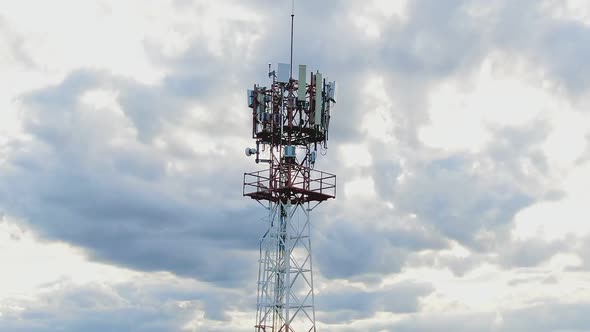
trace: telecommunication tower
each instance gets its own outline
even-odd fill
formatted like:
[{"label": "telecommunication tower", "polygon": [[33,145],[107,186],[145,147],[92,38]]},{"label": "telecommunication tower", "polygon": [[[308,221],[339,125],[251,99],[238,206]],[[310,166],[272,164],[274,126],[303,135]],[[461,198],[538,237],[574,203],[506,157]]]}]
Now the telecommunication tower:
[{"label": "telecommunication tower", "polygon": [[336,176],[314,168],[318,154],[326,154],[331,112],[335,99],[335,82],[328,82],[319,71],[308,73],[306,65],[299,65],[297,79],[293,79],[293,25],[294,15],[292,11],[291,18],[291,59],[289,64],[279,63],[275,71],[269,66],[270,86],[255,85],[248,92],[248,105],[252,110],[252,136],[257,147],[245,149],[246,156],[255,156],[256,163],[268,164],[265,169],[244,174],[243,195],[254,199],[267,210],[267,229],[260,241],[259,270],[257,288],[257,309],[255,332],[283,332],[316,331],[310,223],[310,213],[322,202],[336,196]]}]

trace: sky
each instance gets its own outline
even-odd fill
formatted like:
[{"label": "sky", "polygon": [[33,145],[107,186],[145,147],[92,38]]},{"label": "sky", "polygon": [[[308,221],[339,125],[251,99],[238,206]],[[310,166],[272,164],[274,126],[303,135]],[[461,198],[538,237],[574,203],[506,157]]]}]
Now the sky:
[{"label": "sky", "polygon": [[[337,197],[314,210],[312,228],[318,330],[328,332],[374,331],[379,332],[431,331],[590,332],[590,204],[590,64],[590,2],[582,0],[364,0],[295,0],[295,61],[337,82],[337,102],[333,111],[328,154],[317,159],[316,168],[337,174]],[[101,331],[159,332],[178,331],[253,331],[255,316],[258,240],[264,231],[264,209],[242,195],[243,174],[261,167],[243,155],[244,148],[252,145],[246,91],[256,83],[267,83],[268,63],[288,62],[291,1],[251,0],[94,0],[0,0],[0,332]]]}]

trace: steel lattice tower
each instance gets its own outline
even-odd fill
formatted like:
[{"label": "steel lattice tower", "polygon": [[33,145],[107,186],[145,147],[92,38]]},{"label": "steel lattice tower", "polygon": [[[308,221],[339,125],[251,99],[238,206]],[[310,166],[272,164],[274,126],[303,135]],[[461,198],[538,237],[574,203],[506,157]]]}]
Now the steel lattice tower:
[{"label": "steel lattice tower", "polygon": [[291,64],[279,64],[277,70],[272,71],[269,64],[269,77],[272,81],[269,87],[254,85],[253,90],[248,90],[248,105],[252,110],[252,137],[256,143],[256,148],[246,148],[246,155],[256,155],[256,163],[267,163],[268,168],[258,171],[244,174],[243,194],[257,200],[267,211],[267,230],[260,240],[260,252],[255,331],[262,332],[316,331],[312,263],[312,250],[310,234],[310,212],[322,202],[336,196],[336,176],[314,169],[317,154],[326,152],[331,108],[335,102],[335,82],[326,82],[319,72],[309,74],[309,82],[306,65],[300,65],[298,79],[293,79],[292,52],[292,42],[291,38]]}]

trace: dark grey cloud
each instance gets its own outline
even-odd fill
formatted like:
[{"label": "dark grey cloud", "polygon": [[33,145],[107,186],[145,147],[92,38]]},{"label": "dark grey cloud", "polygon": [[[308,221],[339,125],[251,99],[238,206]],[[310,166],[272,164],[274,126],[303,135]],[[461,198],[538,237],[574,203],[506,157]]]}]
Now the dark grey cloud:
[{"label": "dark grey cloud", "polygon": [[407,10],[410,17],[407,24],[400,26],[393,20],[384,33],[382,54],[381,58],[390,70],[401,76],[424,80],[438,79],[452,75],[459,71],[465,71],[478,62],[485,53],[485,40],[482,40],[483,27],[466,15],[464,8],[467,2],[462,0],[448,1],[444,3],[428,0],[426,1],[409,1]]},{"label": "dark grey cloud", "polygon": [[329,278],[342,278],[347,279],[361,276],[363,280],[368,277],[372,280],[371,276],[401,271],[408,249],[396,247],[388,243],[386,238],[366,228],[364,229],[354,224],[342,224],[333,230],[326,230],[315,237],[317,252],[316,256],[319,263],[318,272]]},{"label": "dark grey cloud", "polygon": [[416,252],[409,255],[406,263],[408,267],[413,268],[431,268],[439,270],[448,270],[458,277],[462,277],[467,273],[485,263],[495,263],[495,259],[488,254],[475,253],[465,256],[460,256],[432,251],[426,252]]},{"label": "dark grey cloud", "polygon": [[[408,263],[412,266],[427,266],[450,269],[454,274],[460,276],[485,262],[507,266],[529,266],[539,264],[565,248],[562,244],[534,241],[525,243],[513,242],[510,232],[515,214],[523,208],[538,200],[552,200],[564,195],[555,189],[545,187],[544,180],[550,170],[545,156],[541,151],[541,145],[548,134],[548,124],[538,121],[522,127],[490,127],[496,139],[480,152],[441,152],[425,148],[414,150],[414,157],[408,155],[405,163],[406,175],[399,162],[390,160],[374,163],[372,172],[376,185],[376,190],[402,213],[416,215],[414,223],[426,229],[431,236],[438,237],[440,241],[453,240],[473,251],[469,256],[462,258],[434,252],[408,255]],[[374,159],[378,159],[384,147],[379,145],[371,150]],[[523,165],[527,165],[528,173],[523,171]],[[493,254],[499,254],[500,258],[495,258]],[[397,179],[404,173],[403,179]]]},{"label": "dark grey cloud", "polygon": [[370,291],[350,288],[346,289],[334,289],[327,292],[323,292],[319,294],[317,304],[321,311],[318,316],[324,323],[346,324],[356,320],[368,318],[372,316],[376,312],[390,312],[404,314],[417,312],[419,309],[419,302],[420,298],[428,295],[434,290],[431,285],[408,282],[402,282],[383,288]]},{"label": "dark grey cloud", "polygon": [[19,312],[3,311],[2,324],[0,324],[0,331],[33,331],[38,332],[61,331],[156,331],[160,332],[169,331],[176,331],[180,322],[178,314],[171,305],[162,304],[158,306],[144,303],[125,306],[120,303],[123,299],[98,286],[92,287],[67,289],[61,292],[51,292],[52,298],[41,298],[38,303]]},{"label": "dark grey cloud", "polygon": [[536,266],[546,261],[556,254],[558,253],[567,251],[569,246],[564,241],[557,241],[549,242],[538,239],[533,239],[525,241],[514,241],[502,248],[497,249],[500,263],[506,266],[516,266],[521,267]]},{"label": "dark grey cloud", "polygon": [[[224,312],[224,308],[220,303],[234,302],[228,308],[239,306],[253,309],[241,300],[250,298],[239,292],[217,289],[200,289],[195,285],[175,282],[169,283],[163,288],[162,280],[156,282],[148,280],[137,283],[124,283],[116,285],[93,283],[79,286],[68,280],[61,280],[45,285],[42,294],[34,301],[22,299],[4,299],[2,310],[3,314],[0,318],[0,331],[31,331],[38,332],[61,331],[126,331],[157,332],[178,331],[180,327],[204,314],[204,319],[213,324],[218,321],[231,319]],[[205,325],[198,330],[209,332],[218,330],[209,328]],[[18,306],[21,310],[14,310]]]},{"label": "dark grey cloud", "polygon": [[[418,221],[433,228],[446,237],[478,251],[496,250],[496,244],[508,240],[513,217],[520,210],[538,200],[545,199],[554,199],[561,195],[555,189],[543,187],[544,180],[550,170],[545,157],[541,150],[541,145],[548,134],[547,124],[536,122],[521,128],[491,128],[494,134],[495,140],[480,152],[441,152],[423,147],[412,151],[414,157],[403,150],[399,151],[406,160],[405,173],[398,161],[383,161],[374,163],[372,171],[378,193],[391,202],[402,212],[416,214]],[[379,159],[383,146],[370,150],[374,159]],[[494,235],[487,240],[477,237],[483,231]],[[529,170],[526,174],[523,170],[523,165],[527,165]]]},{"label": "dark grey cloud", "polygon": [[542,332],[559,331],[586,331],[590,330],[590,320],[585,313],[590,309],[590,304],[586,302],[578,303],[570,303],[558,301],[544,301],[543,303],[525,308],[511,311],[503,315],[502,330],[511,332],[522,331],[538,331]]},{"label": "dark grey cloud", "polygon": [[[319,272],[329,278],[351,279],[368,283],[378,282],[386,274],[400,272],[409,254],[416,251],[442,249],[448,247],[448,242],[439,232],[418,220],[394,214],[390,214],[382,209],[375,209],[372,214],[362,208],[357,211],[350,211],[344,219],[337,219],[332,224],[318,224],[318,228],[314,233],[314,245],[316,256],[319,261]],[[378,220],[378,224],[369,220]]]},{"label": "dark grey cloud", "polygon": [[426,332],[441,331],[446,331],[451,330],[459,332],[476,331],[494,331],[494,325],[495,315],[492,313],[474,313],[470,314],[463,313],[459,314],[451,314],[447,315],[441,314],[425,315],[418,315],[408,318],[397,324],[392,324],[380,327],[388,331],[422,331]]},{"label": "dark grey cloud", "polygon": [[[456,331],[460,332],[481,331],[529,332],[536,331],[546,332],[565,331],[580,332],[590,330],[590,322],[584,313],[588,308],[588,303],[578,303],[572,304],[556,301],[542,301],[542,303],[521,309],[499,309],[493,312],[439,313],[424,313],[412,314],[398,322],[383,323],[381,322],[369,323],[362,327],[372,331],[427,331],[431,332],[438,331]],[[338,330],[341,331],[355,331],[354,328]]]},{"label": "dark grey cloud", "polygon": [[403,76],[418,77],[427,81],[434,80],[465,73],[471,70],[493,51],[498,50],[514,55],[523,55],[541,67],[547,68],[550,77],[563,83],[566,91],[576,94],[586,90],[588,85],[586,68],[583,64],[589,50],[585,41],[590,35],[589,27],[579,22],[550,18],[551,13],[542,11],[543,6],[537,1],[528,0],[520,1],[498,1],[492,4],[475,1],[455,0],[442,3],[431,0],[411,1],[408,6],[409,16],[407,24],[400,26],[396,18],[392,18],[383,38],[383,61],[389,65],[384,68]]},{"label": "dark grey cloud", "polygon": [[526,55],[529,59],[533,60],[546,69],[549,76],[562,84],[564,92],[575,98],[588,89],[589,85],[587,68],[584,64],[590,50],[587,45],[590,37],[590,28],[581,22],[549,18],[541,12],[539,4],[534,1],[522,1],[518,2],[506,1],[504,5],[495,18],[496,28],[494,35],[494,42],[501,46],[518,53]]},{"label": "dark grey cloud", "polygon": [[514,187],[512,183],[507,182],[494,178],[490,179],[486,174],[474,174],[468,170],[471,166],[460,158],[451,157],[439,160],[433,160],[420,167],[410,178],[398,185],[395,195],[397,204],[399,208],[410,213],[414,213],[426,220],[442,233],[449,237],[476,249],[481,249],[485,244],[476,240],[476,236],[481,229],[493,229],[510,223],[514,214],[522,208],[532,202],[532,196]]},{"label": "dark grey cloud", "polygon": [[[23,98],[26,130],[37,140],[14,155],[2,178],[2,203],[9,212],[26,220],[43,236],[67,241],[86,248],[93,257],[146,270],[167,270],[214,282],[238,282],[255,270],[247,262],[255,251],[262,224],[257,221],[253,206],[246,208],[244,203],[232,209],[227,203],[242,200],[239,190],[242,168],[213,168],[202,162],[194,152],[189,162],[195,173],[174,177],[166,173],[166,162],[175,156],[158,150],[150,143],[155,133],[160,133],[165,113],[181,115],[187,111],[173,102],[159,105],[146,98],[129,98],[139,91],[155,99],[162,92],[156,88],[149,88],[102,73],[78,72],[65,80],[62,84],[35,92]],[[113,146],[108,143],[117,132],[108,122],[100,121],[100,115],[95,119],[77,99],[90,89],[108,87],[120,91],[121,105],[138,133],[138,139],[125,146]],[[227,265],[241,267],[232,273],[227,273]],[[214,163],[224,164],[223,158],[216,156]]]},{"label": "dark grey cloud", "polygon": [[546,241],[542,239],[536,239],[536,238],[524,240],[509,238],[505,238],[497,241],[493,246],[484,251],[476,252],[472,252],[464,256],[458,256],[450,253],[433,251],[421,252],[414,252],[407,257],[407,265],[410,267],[428,267],[438,269],[449,269],[455,276],[462,277],[467,273],[485,263],[492,264],[504,269],[535,267],[548,261],[557,254],[575,252],[581,249],[577,247],[578,241],[566,240]]}]

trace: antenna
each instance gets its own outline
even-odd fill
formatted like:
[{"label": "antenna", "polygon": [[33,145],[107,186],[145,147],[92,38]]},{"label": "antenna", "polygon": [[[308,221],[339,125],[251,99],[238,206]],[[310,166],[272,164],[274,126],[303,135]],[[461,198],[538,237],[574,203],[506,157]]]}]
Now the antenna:
[{"label": "antenna", "polygon": [[294,78],[293,77],[293,50],[294,30],[294,6],[295,0],[292,0],[291,22],[291,30],[290,49],[290,79]]}]

